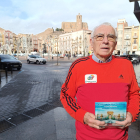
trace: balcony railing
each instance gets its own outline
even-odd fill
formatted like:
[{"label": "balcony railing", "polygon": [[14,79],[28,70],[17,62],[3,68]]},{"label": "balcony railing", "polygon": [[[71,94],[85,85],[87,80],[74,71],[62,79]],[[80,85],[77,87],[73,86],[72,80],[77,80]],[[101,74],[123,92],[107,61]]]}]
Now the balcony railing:
[{"label": "balcony railing", "polygon": [[139,37],[137,36],[133,36],[133,39],[137,39]]},{"label": "balcony railing", "polygon": [[125,40],[130,40],[130,37],[125,37]]},{"label": "balcony railing", "polygon": [[126,46],[130,46],[131,45],[130,41],[129,43],[125,43]]}]

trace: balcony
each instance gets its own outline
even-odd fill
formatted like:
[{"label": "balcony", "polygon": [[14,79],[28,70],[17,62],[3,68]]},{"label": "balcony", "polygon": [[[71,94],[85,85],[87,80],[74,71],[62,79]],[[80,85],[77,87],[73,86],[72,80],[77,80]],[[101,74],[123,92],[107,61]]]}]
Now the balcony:
[{"label": "balcony", "polygon": [[137,44],[133,44],[132,46],[132,50],[135,51],[137,50],[138,46]]},{"label": "balcony", "polygon": [[139,37],[137,36],[133,36],[133,39],[137,39]]},{"label": "balcony", "polygon": [[126,37],[123,39],[127,40],[130,40],[130,37]]},{"label": "balcony", "polygon": [[130,46],[131,44],[132,43],[128,42],[124,44],[127,46]]},{"label": "balcony", "polygon": [[10,44],[13,44],[13,40],[11,38],[10,40]]}]

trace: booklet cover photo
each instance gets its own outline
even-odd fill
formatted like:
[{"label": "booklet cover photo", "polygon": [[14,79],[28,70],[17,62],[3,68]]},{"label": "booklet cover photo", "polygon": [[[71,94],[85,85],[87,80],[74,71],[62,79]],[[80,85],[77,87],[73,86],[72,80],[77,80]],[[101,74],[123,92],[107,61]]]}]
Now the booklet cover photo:
[{"label": "booklet cover photo", "polygon": [[101,121],[105,121],[105,123],[115,123],[117,121],[124,121],[126,118],[126,112],[127,106],[127,102],[95,102],[95,115],[96,119]]}]

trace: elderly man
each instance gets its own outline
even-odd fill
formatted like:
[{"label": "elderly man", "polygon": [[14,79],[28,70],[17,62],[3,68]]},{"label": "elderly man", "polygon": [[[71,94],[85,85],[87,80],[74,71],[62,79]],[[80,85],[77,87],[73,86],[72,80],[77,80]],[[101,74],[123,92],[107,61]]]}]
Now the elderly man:
[{"label": "elderly man", "polygon": [[[76,121],[76,139],[79,140],[128,140],[128,126],[138,118],[139,108],[139,88],[137,83],[135,74],[133,66],[129,60],[122,58],[118,58],[112,55],[113,52],[117,43],[117,34],[114,28],[108,23],[103,23],[94,29],[91,35],[91,39],[90,41],[93,48],[93,55],[86,57],[78,59],[72,63],[67,76],[65,82],[62,86],[61,92],[60,99],[63,105],[66,110]],[[104,121],[96,120],[95,115],[95,102],[127,102],[127,108],[126,119],[123,121],[116,121],[114,125],[120,125],[120,127],[105,127],[106,125]],[[91,76],[93,78],[87,78]]]}]

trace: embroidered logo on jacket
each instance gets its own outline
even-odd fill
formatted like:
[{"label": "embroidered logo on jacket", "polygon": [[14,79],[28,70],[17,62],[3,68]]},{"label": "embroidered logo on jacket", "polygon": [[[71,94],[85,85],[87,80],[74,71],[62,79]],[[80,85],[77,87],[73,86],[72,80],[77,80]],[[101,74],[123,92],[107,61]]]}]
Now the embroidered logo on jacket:
[{"label": "embroidered logo on jacket", "polygon": [[120,74],[119,78],[122,79],[124,79],[122,74],[121,76]]},{"label": "embroidered logo on jacket", "polygon": [[85,83],[97,83],[97,75],[95,74],[86,74],[85,77]]}]

